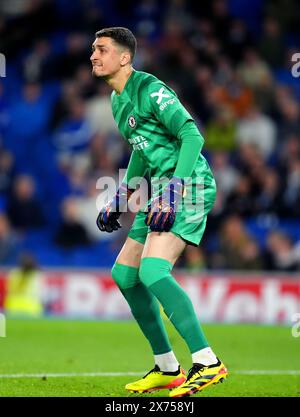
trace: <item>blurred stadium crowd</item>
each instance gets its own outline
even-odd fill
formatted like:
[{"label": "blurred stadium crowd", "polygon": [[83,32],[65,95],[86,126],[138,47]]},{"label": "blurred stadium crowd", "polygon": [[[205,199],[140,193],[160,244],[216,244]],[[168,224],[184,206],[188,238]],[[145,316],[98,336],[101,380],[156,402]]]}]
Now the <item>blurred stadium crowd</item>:
[{"label": "blurred stadium crowd", "polygon": [[0,4],[0,52],[6,56],[6,78],[0,78],[0,265],[14,265],[21,252],[32,252],[41,266],[110,267],[134,219],[131,213],[122,218],[123,229],[110,235],[100,233],[96,227],[97,179],[103,176],[118,177],[118,169],[127,167],[130,150],[117,131],[110,109],[110,91],[104,82],[92,78],[89,58],[95,31],[108,26],[127,26],[136,34],[139,45],[134,67],[154,74],[172,87],[193,116],[205,139],[204,155],[208,158],[217,181],[218,189],[217,201],[209,217],[205,236],[200,248],[188,247],[178,266],[192,270],[266,270],[297,271],[300,265],[300,79],[291,76],[292,54],[300,51],[300,10],[296,0],[208,0],[199,2],[179,0],[104,1],[98,0],[2,0]]}]

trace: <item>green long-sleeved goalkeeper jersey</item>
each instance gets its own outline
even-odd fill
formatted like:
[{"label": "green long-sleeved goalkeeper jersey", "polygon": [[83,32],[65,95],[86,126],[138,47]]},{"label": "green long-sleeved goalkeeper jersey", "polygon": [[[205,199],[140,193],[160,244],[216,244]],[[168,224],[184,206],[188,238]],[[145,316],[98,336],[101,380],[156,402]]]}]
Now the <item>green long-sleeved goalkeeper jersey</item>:
[{"label": "green long-sleeved goalkeeper jersey", "polygon": [[[176,214],[176,218],[171,231],[189,244],[199,245],[206,226],[207,215],[214,203],[216,195],[216,184],[209,166],[200,151],[204,141],[201,135],[195,127],[191,116],[180,102],[175,92],[164,83],[152,75],[144,72],[133,70],[120,95],[112,92],[112,109],[115,120],[122,135],[132,148],[132,153],[124,181],[128,183],[131,178],[144,176],[147,172],[153,186],[156,178],[171,178],[175,172],[177,176],[186,178],[186,172],[190,180],[191,187],[184,193],[182,201],[182,210]],[[137,241],[144,244],[150,229],[144,222],[146,214],[143,207],[136,215],[128,236]],[[201,192],[199,193],[199,183]]]},{"label": "green long-sleeved goalkeeper jersey", "polygon": [[[138,153],[139,157],[144,163],[144,167],[148,172],[149,177],[171,177],[175,170],[178,160],[181,143],[178,133],[187,121],[193,121],[192,117],[180,102],[175,92],[164,83],[152,75],[145,72],[133,70],[133,71],[120,95],[113,91],[112,96],[112,109],[114,118],[122,135],[130,145],[134,153]],[[192,176],[196,175],[204,177],[207,175],[211,176],[211,171],[203,155],[199,152],[198,159]]]}]

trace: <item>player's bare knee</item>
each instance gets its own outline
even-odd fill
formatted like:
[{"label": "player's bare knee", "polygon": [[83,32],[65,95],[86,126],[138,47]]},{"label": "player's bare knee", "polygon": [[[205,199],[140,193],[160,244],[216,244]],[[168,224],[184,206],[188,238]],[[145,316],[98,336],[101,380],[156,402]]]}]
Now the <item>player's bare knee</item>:
[{"label": "player's bare knee", "polygon": [[139,242],[134,240],[128,237],[118,256],[116,260],[116,263],[118,263],[138,268],[140,265],[141,256],[143,251],[144,245]]}]

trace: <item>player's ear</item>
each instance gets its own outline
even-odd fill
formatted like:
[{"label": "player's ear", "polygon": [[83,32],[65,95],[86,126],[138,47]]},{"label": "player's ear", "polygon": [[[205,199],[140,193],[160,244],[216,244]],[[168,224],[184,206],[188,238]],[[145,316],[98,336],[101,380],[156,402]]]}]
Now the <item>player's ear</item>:
[{"label": "player's ear", "polygon": [[121,66],[125,66],[127,64],[131,61],[131,57],[129,51],[126,50],[122,52],[120,58],[120,62]]}]

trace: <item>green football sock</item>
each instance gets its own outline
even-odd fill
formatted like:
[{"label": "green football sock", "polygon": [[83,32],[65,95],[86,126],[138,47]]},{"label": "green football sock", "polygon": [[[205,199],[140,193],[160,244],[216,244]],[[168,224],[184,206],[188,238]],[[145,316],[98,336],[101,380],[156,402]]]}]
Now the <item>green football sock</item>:
[{"label": "green football sock", "polygon": [[156,298],[140,280],[138,268],[115,263],[112,269],[112,276],[129,305],[132,313],[143,333],[150,343],[154,355],[157,355],[169,352],[172,350],[161,315],[159,304]]},{"label": "green football sock", "polygon": [[167,316],[182,337],[183,337],[192,353],[209,346],[209,345],[199,323],[191,301],[189,297],[176,281],[171,274],[172,264],[166,260],[160,258],[150,257],[142,258],[140,269],[140,279],[158,299],[163,307]]}]

